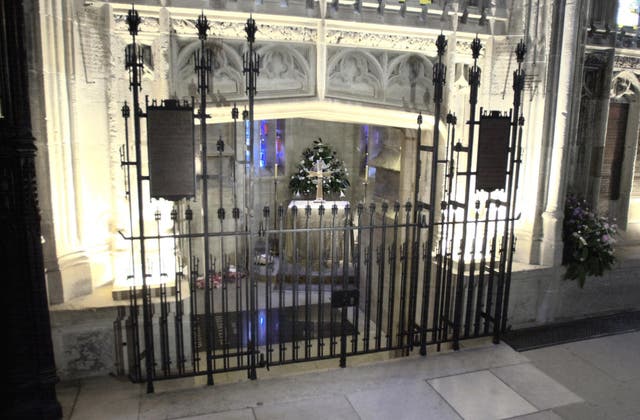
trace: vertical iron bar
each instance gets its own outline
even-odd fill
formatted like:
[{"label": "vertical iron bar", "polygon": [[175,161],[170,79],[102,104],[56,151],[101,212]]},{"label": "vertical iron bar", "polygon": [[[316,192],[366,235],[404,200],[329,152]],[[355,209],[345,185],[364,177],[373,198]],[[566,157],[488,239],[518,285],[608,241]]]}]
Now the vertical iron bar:
[{"label": "vertical iron bar", "polygon": [[141,113],[139,99],[139,94],[141,87],[142,58],[139,53],[136,38],[141,20],[133,5],[132,9],[128,11],[127,20],[129,32],[132,38],[132,42],[127,49],[126,65],[130,73],[130,87],[133,97],[133,109],[134,135],[136,169],[137,205],[139,223],[138,223],[140,242],[140,258],[142,282],[143,314],[144,341],[145,345],[144,353],[146,376],[146,390],[148,394],[154,392],[153,378],[154,374],[154,357],[152,323],[152,312],[147,282],[146,252],[144,230],[142,172],[141,129]]},{"label": "vertical iron bar", "polygon": [[366,288],[365,309],[363,351],[369,351],[370,329],[371,308],[372,292],[372,261],[374,257],[373,254],[374,230],[374,220],[375,204],[371,203],[369,207],[370,213],[368,231],[368,249],[366,261],[367,268],[366,283]]},{"label": "vertical iron bar", "polygon": [[[524,89],[525,77],[525,72],[522,68],[522,64],[527,51],[526,46],[522,39],[515,50],[518,63],[518,68],[514,74],[513,91],[514,89],[514,107],[513,136],[514,140],[512,146],[511,155],[513,156],[517,153],[515,160],[511,158],[509,172],[510,186],[508,189],[510,196],[508,199],[509,206],[507,210],[507,218],[511,220],[506,222],[510,234],[508,251],[506,255],[508,259],[507,264],[506,273],[504,305],[504,311],[502,314],[502,322],[500,328],[505,332],[507,320],[510,287],[515,239],[514,229],[516,204],[520,165],[522,156],[522,135],[524,122],[524,118],[521,114],[522,93]],[[510,182],[513,177],[513,183]]]},{"label": "vertical iron bar", "polygon": [[386,245],[386,219],[388,210],[388,206],[387,202],[382,202],[382,212],[381,241],[377,248],[378,279],[377,277],[378,287],[377,294],[376,315],[375,326],[376,324],[375,347],[376,351],[380,351],[381,347],[383,311],[383,302],[384,288]]},{"label": "vertical iron bar", "polygon": [[299,252],[297,242],[297,206],[292,206],[292,218],[293,222],[292,226],[293,230],[292,232],[293,238],[292,244],[293,252],[293,276],[292,280],[293,284],[292,287],[293,291],[292,302],[292,325],[291,323],[292,331],[292,361],[298,361],[298,352],[299,346],[297,340],[297,321],[298,299],[298,272]]},{"label": "vertical iron bar", "polygon": [[163,273],[162,264],[162,254],[160,232],[160,219],[161,213],[157,210],[155,214],[156,222],[156,226],[158,250],[158,271],[160,282],[159,288],[160,290],[160,312],[159,327],[161,354],[161,368],[165,376],[169,376],[171,372],[170,369],[171,362],[170,357],[169,343],[168,320],[169,309],[168,306],[166,288],[166,282],[162,282],[162,277],[168,278],[167,277],[166,273]]},{"label": "vertical iron bar", "polygon": [[211,282],[215,274],[210,271],[208,200],[207,141],[207,130],[206,95],[209,90],[208,77],[211,70],[211,58],[210,51],[205,49],[205,44],[207,37],[207,31],[211,28],[203,12],[198,18],[195,26],[198,31],[198,36],[200,40],[200,54],[194,54],[195,68],[199,79],[198,88],[200,95],[199,111],[197,116],[200,121],[201,158],[202,182],[202,209],[204,252],[204,281],[205,326],[207,381],[207,385],[213,385],[212,342],[212,319]]},{"label": "vertical iron bar", "polygon": [[[252,180],[254,157],[254,99],[256,92],[256,84],[260,66],[259,57],[254,49],[255,35],[257,31],[257,26],[254,19],[251,16],[247,21],[245,27],[245,31],[247,35],[248,51],[243,57],[243,72],[246,77],[246,91],[248,95],[249,109],[248,117],[250,124],[249,130],[250,134],[249,155],[248,163],[250,169],[248,178]],[[257,282],[255,278],[252,274],[253,261],[249,261],[248,264],[249,271],[248,282],[249,315],[248,320],[248,327],[252,336],[249,345],[249,364],[248,375],[249,379],[256,379],[257,353]],[[251,245],[252,240],[251,235],[248,238],[249,245]]]},{"label": "vertical iron bar", "polygon": [[405,205],[405,232],[401,255],[401,274],[400,309],[400,314],[399,345],[404,351],[405,344],[404,339],[406,334],[407,338],[407,346],[410,345],[409,317],[407,313],[407,292],[407,282],[410,280],[407,275],[409,264],[410,266],[410,250],[409,245],[411,241],[410,223],[411,217],[411,203],[408,201]]},{"label": "vertical iron bar", "polygon": [[445,256],[445,285],[443,293],[444,297],[444,301],[442,307],[444,310],[441,316],[442,320],[442,333],[440,341],[448,341],[448,332],[449,326],[452,326],[453,321],[451,315],[451,301],[453,278],[453,268],[454,262],[453,258],[456,224],[456,220],[457,218],[454,210],[452,218],[451,231],[447,252]]},{"label": "vertical iron bar", "polygon": [[469,272],[468,289],[466,301],[466,305],[464,329],[464,334],[465,338],[468,338],[470,333],[472,306],[474,294],[475,268],[476,263],[475,259],[477,236],[480,200],[476,200],[475,205],[474,228],[473,239],[471,249],[471,259],[469,267]]},{"label": "vertical iron bar", "polygon": [[320,253],[318,261],[318,276],[319,282],[318,287],[319,291],[318,302],[318,316],[317,339],[317,356],[322,358],[323,354],[324,340],[322,329],[324,324],[324,278],[323,267],[322,265],[325,260],[324,238],[325,234],[323,228],[323,218],[325,211],[324,205],[321,204],[318,209],[319,221],[319,247]]},{"label": "vertical iron bar", "polygon": [[[349,268],[349,254],[351,225],[350,214],[350,207],[348,204],[344,209],[344,215],[345,219],[343,231],[343,256],[342,291],[347,290],[348,286]],[[341,329],[340,362],[339,364],[341,368],[346,368],[347,339],[346,335],[347,313],[348,307],[344,303],[341,309]],[[357,322],[354,326],[355,334],[357,334],[358,327]]]},{"label": "vertical iron bar", "polygon": [[486,264],[486,256],[490,213],[491,197],[491,193],[489,193],[487,201],[485,203],[485,215],[483,233],[483,237],[481,249],[481,258],[478,279],[474,327],[474,336],[478,336],[480,331],[480,319],[482,314],[484,301],[484,290],[485,288],[484,283]]},{"label": "vertical iron bar", "polygon": [[469,70],[470,100],[469,98],[470,109],[468,142],[467,149],[467,162],[465,176],[464,206],[463,209],[464,212],[462,226],[461,252],[458,264],[458,269],[456,287],[456,299],[454,312],[453,335],[453,349],[458,351],[461,325],[462,307],[462,301],[464,290],[465,264],[465,258],[467,234],[468,216],[468,211],[471,181],[471,173],[476,121],[476,108],[481,71],[477,63],[482,46],[479,38],[477,36],[471,43],[472,56],[474,60],[473,66]]},{"label": "vertical iron bar", "polygon": [[399,225],[399,216],[400,204],[395,201],[394,206],[393,241],[389,250],[390,277],[389,282],[389,286],[390,290],[389,294],[388,311],[388,323],[387,344],[387,348],[391,348],[394,346],[393,339],[393,331],[395,300],[395,286],[396,282],[397,260],[398,245],[397,244]]},{"label": "vertical iron bar", "polygon": [[191,341],[192,369],[195,374],[199,371],[198,343],[199,341],[199,322],[197,316],[197,300],[196,281],[198,277],[198,268],[197,257],[193,255],[192,232],[191,224],[193,216],[193,213],[189,206],[185,211],[185,220],[187,221],[188,243],[189,269],[189,278],[190,300],[191,304],[190,311]]},{"label": "vertical iron bar", "polygon": [[444,283],[445,269],[447,262],[446,258],[448,247],[448,238],[450,226],[450,207],[448,204],[451,200],[455,162],[453,155],[454,151],[455,133],[455,127],[457,123],[457,118],[450,112],[447,116],[447,139],[445,169],[445,176],[443,180],[445,199],[440,202],[440,209],[442,225],[440,231],[440,237],[438,251],[436,273],[436,281],[434,295],[433,324],[432,340],[437,343],[437,350],[440,351],[440,331],[442,324],[442,320],[440,313],[443,304],[442,299],[442,292]]},{"label": "vertical iron bar", "polygon": [[267,230],[265,236],[265,242],[267,245],[267,250],[265,272],[266,277],[265,304],[264,319],[267,320],[259,325],[266,324],[266,329],[265,333],[266,361],[268,367],[271,364],[272,360],[272,352],[273,354],[271,331],[273,325],[274,325],[272,317],[272,295],[272,273],[274,265],[272,253],[269,245],[271,240],[269,230],[271,225],[270,218],[270,210],[269,206],[265,206],[263,210],[263,216],[264,220],[263,224]]},{"label": "vertical iron bar", "polygon": [[[332,218],[330,235],[331,243],[330,247],[331,263],[331,278],[330,291],[332,297],[334,295],[337,271],[337,257],[338,259],[336,241],[336,217],[338,213],[338,208],[336,204],[334,204],[331,209]],[[335,316],[336,310],[334,309],[332,304],[330,311],[330,356],[335,356],[337,342],[335,335],[336,327],[335,329],[336,321]]]},{"label": "vertical iron bar", "polygon": [[[412,238],[411,239],[411,266],[410,279],[408,327],[409,334],[409,345],[412,350],[414,344],[413,339],[415,331],[417,300],[417,287],[419,266],[419,260],[417,254],[417,245],[420,239],[420,235],[419,218],[422,207],[419,203],[419,196],[421,172],[421,158],[420,160],[422,141],[422,132],[421,128],[422,122],[422,116],[420,112],[417,118],[417,134],[415,156],[416,160],[414,178],[414,190],[413,205],[414,203]],[[438,154],[435,150],[432,154]],[[431,183],[434,183],[432,179]]]},{"label": "vertical iron bar", "polygon": [[182,269],[182,259],[178,254],[178,246],[176,234],[176,226],[178,213],[176,208],[174,207],[171,212],[172,228],[174,255],[174,261],[175,283],[176,290],[175,299],[175,315],[174,319],[175,325],[176,347],[176,365],[178,374],[185,374],[184,342],[183,319],[184,311],[182,293],[182,280],[183,276]]},{"label": "vertical iron bar", "polygon": [[[354,276],[355,286],[359,292],[358,297],[363,296],[360,294],[362,275],[362,266],[363,268],[362,260],[363,256],[362,235],[362,213],[364,209],[364,205],[360,202],[356,207],[357,219],[357,234],[358,242],[352,254],[352,258],[354,262]],[[358,349],[359,316],[360,298],[353,309],[354,326],[355,326],[352,338],[352,351],[355,355]],[[353,237],[353,231],[351,231],[351,237]]]},{"label": "vertical iron bar", "polygon": [[[139,326],[138,318],[139,314],[139,307],[135,282],[135,252],[134,241],[131,241],[130,247],[131,253],[131,275],[126,279],[132,282],[129,288],[130,312],[130,323],[133,353],[133,376],[136,380],[140,380],[142,376],[140,358],[140,349]],[[131,169],[128,119],[130,116],[130,109],[126,102],[125,102],[122,108],[122,115],[124,119],[125,135],[125,149],[124,157],[126,165],[125,172],[125,182],[126,194],[129,210],[129,227],[132,237],[134,232],[133,213],[133,207],[131,195],[130,175]]]},{"label": "vertical iron bar", "polygon": [[[441,293],[442,285],[444,258],[444,254],[446,254],[446,234],[448,231],[448,225],[443,225],[441,229],[441,233],[438,246],[436,260],[436,273],[434,295],[434,301],[432,325],[432,341],[439,342],[439,337],[441,321],[440,314]],[[443,200],[441,203],[441,220],[448,222],[445,218],[445,208],[448,208]],[[426,244],[426,252],[432,252]],[[435,225],[428,228],[431,229],[435,229]],[[429,266],[428,271],[432,270]]]},{"label": "vertical iron bar", "polygon": [[[437,39],[436,44],[438,52],[438,62],[434,67],[433,74],[434,96],[434,105],[435,109],[434,116],[433,143],[432,160],[430,182],[430,191],[429,204],[431,207],[429,210],[427,240],[427,258],[425,262],[426,278],[425,283],[429,284],[431,281],[431,273],[433,240],[435,231],[435,209],[437,178],[437,164],[439,145],[439,126],[441,118],[441,106],[443,99],[443,91],[446,80],[446,67],[443,63],[443,57],[446,51],[447,43],[445,36],[441,33]],[[428,295],[424,294],[427,288],[423,286],[422,309],[421,319],[422,327],[420,353],[422,356],[426,355],[426,325],[428,301]]]},{"label": "vertical iron bar", "polygon": [[[280,268],[278,273],[279,279],[278,284],[279,290],[278,313],[278,318],[279,322],[282,322],[284,315],[283,309],[285,308],[284,271],[284,256],[283,252],[284,236],[283,235],[285,210],[281,204],[278,208],[279,230],[279,237],[278,241],[280,264]],[[283,328],[279,328],[279,362],[284,362],[286,357],[286,348],[284,342]]]},{"label": "vertical iron bar", "polygon": [[310,359],[311,339],[310,314],[311,284],[310,279],[311,251],[309,225],[312,207],[308,204],[305,209],[305,230],[306,248],[305,271],[305,296],[304,319],[305,328],[304,329],[304,335],[305,347],[304,349],[305,359]]},{"label": "vertical iron bar", "polygon": [[495,217],[493,221],[494,225],[494,229],[491,247],[491,257],[489,267],[489,273],[487,291],[487,301],[484,313],[485,313],[485,319],[484,334],[489,335],[489,325],[491,321],[491,314],[493,295],[492,296],[495,271],[497,239],[498,231],[498,227],[499,211],[496,205],[495,213]]}]

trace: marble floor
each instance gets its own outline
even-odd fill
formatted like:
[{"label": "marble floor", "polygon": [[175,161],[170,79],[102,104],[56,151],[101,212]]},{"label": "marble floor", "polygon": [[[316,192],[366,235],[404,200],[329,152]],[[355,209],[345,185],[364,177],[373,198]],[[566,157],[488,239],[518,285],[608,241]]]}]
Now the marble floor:
[{"label": "marble floor", "polygon": [[57,388],[65,419],[168,419],[203,420],[278,419],[394,419],[510,419],[543,420],[570,419],[640,419],[640,332],[604,337],[518,353],[505,344],[494,345],[485,339],[467,342],[459,352],[430,353],[426,358],[417,355],[391,360],[370,355],[350,358],[346,369],[337,368],[337,360],[301,365],[258,370],[258,381],[246,381],[243,374],[215,376],[216,386],[205,386],[201,378],[155,382],[155,394],[146,394],[144,385],[130,383],[125,378],[101,377],[59,384]]}]

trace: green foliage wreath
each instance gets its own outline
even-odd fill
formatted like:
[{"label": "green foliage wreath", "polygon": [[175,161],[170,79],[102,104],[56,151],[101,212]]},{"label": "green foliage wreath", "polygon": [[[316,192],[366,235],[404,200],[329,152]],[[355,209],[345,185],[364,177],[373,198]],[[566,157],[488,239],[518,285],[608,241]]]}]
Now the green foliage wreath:
[{"label": "green foliage wreath", "polygon": [[350,184],[348,178],[348,172],[344,166],[344,162],[340,160],[336,157],[336,152],[328,145],[322,142],[321,137],[313,142],[313,146],[304,150],[302,154],[302,159],[298,165],[295,173],[290,177],[289,188],[293,195],[313,196],[316,192],[317,178],[313,176],[309,176],[309,171],[316,171],[316,162],[321,159],[326,165],[326,171],[331,171],[331,173],[323,178],[323,195],[332,194],[343,193]]}]

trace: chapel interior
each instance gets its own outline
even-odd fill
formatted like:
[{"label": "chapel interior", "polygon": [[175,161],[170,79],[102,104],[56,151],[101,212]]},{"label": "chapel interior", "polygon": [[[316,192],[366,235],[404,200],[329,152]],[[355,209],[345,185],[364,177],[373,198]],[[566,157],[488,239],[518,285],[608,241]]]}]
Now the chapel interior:
[{"label": "chapel interior", "polygon": [[[640,227],[640,14],[637,0],[410,0],[369,2],[360,0],[0,0],[0,86],[2,250],[7,271],[3,304],[10,316],[9,340],[16,363],[10,367],[9,382],[16,388],[6,412],[59,417],[55,382],[110,374],[146,384],[150,393],[156,380],[192,375],[211,385],[216,373],[247,369],[249,380],[264,366],[334,358],[343,363],[347,355],[385,351],[399,357],[481,336],[498,340],[506,331],[639,309]],[[600,276],[588,277],[582,293],[576,295],[576,281],[566,281],[566,197],[576,197],[615,228],[615,265]]]}]

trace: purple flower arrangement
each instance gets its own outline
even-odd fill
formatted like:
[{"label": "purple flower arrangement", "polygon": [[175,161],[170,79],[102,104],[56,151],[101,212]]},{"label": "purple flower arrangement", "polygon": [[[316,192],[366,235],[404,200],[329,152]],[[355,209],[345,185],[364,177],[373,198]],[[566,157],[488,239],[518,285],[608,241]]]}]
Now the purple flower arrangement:
[{"label": "purple flower arrangement", "polygon": [[589,207],[585,200],[578,199],[575,195],[569,194],[566,199],[563,229],[564,248],[563,253],[563,265],[567,266],[564,279],[577,280],[581,288],[583,287],[587,276],[602,276],[605,270],[611,269],[615,261],[614,251],[615,237],[617,230],[616,225],[609,222],[607,218],[600,216]]}]

